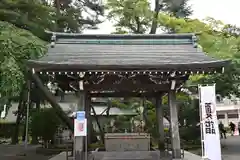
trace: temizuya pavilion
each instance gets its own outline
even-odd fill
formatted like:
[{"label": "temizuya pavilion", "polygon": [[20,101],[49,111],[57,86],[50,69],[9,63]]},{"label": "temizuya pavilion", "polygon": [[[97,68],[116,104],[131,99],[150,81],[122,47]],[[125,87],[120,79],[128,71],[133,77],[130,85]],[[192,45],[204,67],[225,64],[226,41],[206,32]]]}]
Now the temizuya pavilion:
[{"label": "temizuya pavilion", "polygon": [[[43,92],[51,104],[57,106],[56,102],[46,89],[44,89],[43,84],[37,74],[48,74],[62,82],[58,84],[65,90],[74,90],[79,92],[79,110],[85,110],[87,114],[86,117],[89,118],[90,100],[91,97],[129,97],[146,96],[156,98],[157,110],[157,115],[159,120],[158,124],[160,135],[160,141],[164,141],[163,132],[163,125],[161,105],[161,96],[168,92],[168,103],[170,110],[170,114],[171,134],[173,158],[181,158],[179,131],[176,100],[176,93],[178,90],[191,74],[213,74],[217,72],[223,72],[223,67],[229,63],[229,61],[214,59],[204,54],[202,50],[198,48],[196,34],[188,34],[134,35],[89,35],[79,34],[53,33],[52,42],[47,54],[38,60],[32,60],[28,61],[28,66],[32,72],[32,77]],[[75,153],[78,152],[82,153],[82,138],[77,138],[75,146]],[[67,121],[67,117],[61,116],[63,120]],[[65,122],[72,127],[69,122]],[[61,109],[56,111],[60,113]]]}]

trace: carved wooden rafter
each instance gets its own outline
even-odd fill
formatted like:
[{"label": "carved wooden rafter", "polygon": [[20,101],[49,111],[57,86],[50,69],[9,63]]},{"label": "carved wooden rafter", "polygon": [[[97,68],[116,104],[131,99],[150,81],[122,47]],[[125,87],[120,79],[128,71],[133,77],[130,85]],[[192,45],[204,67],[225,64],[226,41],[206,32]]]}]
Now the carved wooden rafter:
[{"label": "carved wooden rafter", "polygon": [[79,76],[67,74],[67,77],[71,78],[73,80],[79,80]]},{"label": "carved wooden rafter", "polygon": [[128,84],[130,85],[122,84],[108,84],[104,85],[87,85],[85,86],[85,90],[90,91],[108,91],[125,92],[129,92],[133,91],[134,92],[147,91],[147,92],[168,91],[170,89],[170,85],[168,84],[140,84],[142,85],[136,84]]},{"label": "carved wooden rafter", "polygon": [[169,88],[168,85],[162,86],[164,85],[158,85],[156,88],[156,84],[152,82],[149,78],[149,75],[131,74],[118,74],[114,75],[105,75],[105,77],[103,81],[100,82],[102,83],[95,84],[92,82],[90,80],[88,84],[85,83],[85,89],[91,91],[104,91],[102,90],[109,91],[146,91],[144,90],[158,91],[159,89],[163,90],[167,90]]},{"label": "carved wooden rafter", "polygon": [[89,76],[85,79],[84,84],[99,84],[105,80],[105,78],[106,74],[99,74],[97,75],[87,75]]},{"label": "carved wooden rafter", "polygon": [[168,78],[167,78],[163,75],[156,75],[158,76],[154,75],[149,75],[149,80],[156,84],[168,84],[169,82]]},{"label": "carved wooden rafter", "polygon": [[120,84],[124,82],[125,81],[132,80],[134,83],[134,79],[136,76],[136,74],[119,74],[117,75],[119,79],[119,80],[114,81],[113,84]]},{"label": "carved wooden rafter", "polygon": [[[177,80],[178,84],[182,83],[187,79],[187,75],[178,74],[178,75],[174,72],[169,72],[171,73],[159,74],[128,74],[124,73],[116,74],[86,74],[84,77],[80,78],[79,76],[75,75],[61,75],[59,80],[58,75],[52,75],[50,76],[55,78],[54,82],[58,82],[64,87],[65,85],[64,91],[68,91],[72,90],[77,91],[79,90],[79,80],[83,80],[84,89],[96,91],[106,89],[109,91],[111,90],[116,91],[130,91],[132,88],[132,91],[142,91],[146,90],[157,91],[166,90],[169,85],[171,84],[171,80]],[[163,89],[160,89],[162,85]],[[152,89],[150,88],[153,87]]]},{"label": "carved wooden rafter", "polygon": [[181,81],[181,82],[188,79],[189,75],[182,74],[178,74],[175,72],[171,72],[173,73],[169,73],[166,75],[149,75],[149,79],[156,84],[168,84],[172,81],[170,80],[174,80]]},{"label": "carved wooden rafter", "polygon": [[70,82],[69,85],[69,87],[73,89],[73,90],[77,92],[79,89],[78,90],[79,86],[79,83],[74,82]]}]

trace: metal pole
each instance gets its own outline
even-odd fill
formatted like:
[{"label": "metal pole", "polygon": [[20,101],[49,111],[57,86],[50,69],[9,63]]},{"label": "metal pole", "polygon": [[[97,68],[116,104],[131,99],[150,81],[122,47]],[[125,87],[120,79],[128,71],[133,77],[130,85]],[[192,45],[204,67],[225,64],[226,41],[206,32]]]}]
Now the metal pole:
[{"label": "metal pole", "polygon": [[202,111],[201,95],[201,85],[198,85],[198,89],[199,99],[199,108],[200,122],[200,126],[201,140],[201,145],[202,159],[205,155],[204,150],[204,137],[203,132],[204,132],[203,128],[203,124]]},{"label": "metal pole", "polygon": [[29,79],[27,82],[28,91],[27,100],[27,106],[26,121],[26,126],[25,130],[26,128],[25,135],[25,149],[27,149],[28,145],[28,132],[29,124],[28,126],[29,120],[29,115],[30,101],[30,92],[31,86],[30,88],[31,85]]}]

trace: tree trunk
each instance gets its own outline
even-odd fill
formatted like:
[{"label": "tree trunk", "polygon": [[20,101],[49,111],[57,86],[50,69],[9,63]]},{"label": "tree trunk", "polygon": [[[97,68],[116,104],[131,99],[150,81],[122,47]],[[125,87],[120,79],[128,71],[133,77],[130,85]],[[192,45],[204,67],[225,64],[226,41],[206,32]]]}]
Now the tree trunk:
[{"label": "tree trunk", "polygon": [[19,101],[17,113],[17,117],[15,127],[14,133],[12,139],[12,144],[17,144],[18,142],[19,133],[19,129],[23,114],[23,101],[25,88],[24,87],[25,86],[24,84],[21,92],[20,91]]},{"label": "tree trunk", "polygon": [[72,122],[65,112],[62,109],[60,105],[56,102],[55,98],[48,90],[43,84],[40,79],[36,74],[31,72],[31,76],[33,80],[39,88],[40,91],[42,92],[46,99],[51,105],[55,110],[57,115],[62,121],[72,132],[73,134],[74,130],[73,124]]},{"label": "tree trunk", "polygon": [[152,23],[151,27],[150,34],[156,34],[157,27],[158,23],[158,17],[161,6],[163,0],[155,0],[155,6],[153,20],[152,18]]},{"label": "tree trunk", "polygon": [[55,23],[56,27],[55,25],[55,31],[58,32],[59,31],[60,33],[59,23],[60,17],[61,11],[60,13],[61,8],[60,5],[60,1],[59,0],[55,0],[56,8],[56,15],[57,19],[56,20],[56,25]]}]

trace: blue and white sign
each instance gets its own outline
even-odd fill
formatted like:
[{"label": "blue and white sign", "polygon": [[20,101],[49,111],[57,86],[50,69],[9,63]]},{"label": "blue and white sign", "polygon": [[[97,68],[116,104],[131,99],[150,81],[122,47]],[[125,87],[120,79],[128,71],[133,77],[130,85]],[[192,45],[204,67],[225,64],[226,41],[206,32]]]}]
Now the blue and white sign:
[{"label": "blue and white sign", "polygon": [[79,111],[77,112],[76,113],[76,119],[74,119],[74,135],[75,137],[82,136],[87,136],[87,119],[85,117],[85,111]]},{"label": "blue and white sign", "polygon": [[86,119],[85,118],[85,111],[80,111],[76,112],[76,119],[81,121],[82,120]]}]

